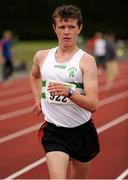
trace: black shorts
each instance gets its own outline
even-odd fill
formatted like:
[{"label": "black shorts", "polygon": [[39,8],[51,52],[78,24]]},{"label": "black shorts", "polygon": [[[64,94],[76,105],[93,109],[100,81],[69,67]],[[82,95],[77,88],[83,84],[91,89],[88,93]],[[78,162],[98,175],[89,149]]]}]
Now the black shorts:
[{"label": "black shorts", "polygon": [[60,151],[64,152],[69,155],[71,159],[75,159],[81,162],[87,162],[94,158],[99,152],[99,142],[98,137],[95,126],[94,125],[91,119],[89,121],[79,126],[72,128],[58,127],[53,124],[47,122],[43,124],[39,131],[39,138],[43,146],[46,153],[48,152],[55,151]]},{"label": "black shorts", "polygon": [[98,56],[100,57],[96,57],[96,62],[98,67],[101,66],[102,66],[102,68],[106,69],[106,57],[104,56]]}]

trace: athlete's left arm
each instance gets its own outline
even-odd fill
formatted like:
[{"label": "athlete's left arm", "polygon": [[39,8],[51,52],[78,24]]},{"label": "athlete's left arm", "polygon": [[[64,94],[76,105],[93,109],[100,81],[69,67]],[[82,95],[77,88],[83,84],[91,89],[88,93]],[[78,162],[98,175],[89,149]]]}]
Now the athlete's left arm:
[{"label": "athlete's left arm", "polygon": [[75,91],[71,97],[70,95],[70,100],[71,100],[79,106],[92,112],[96,111],[98,104],[98,89],[97,72],[97,68],[95,60],[92,56],[88,55],[84,55],[81,60],[80,65],[81,70],[83,74],[84,91],[85,93],[84,95],[80,94],[79,93]]}]

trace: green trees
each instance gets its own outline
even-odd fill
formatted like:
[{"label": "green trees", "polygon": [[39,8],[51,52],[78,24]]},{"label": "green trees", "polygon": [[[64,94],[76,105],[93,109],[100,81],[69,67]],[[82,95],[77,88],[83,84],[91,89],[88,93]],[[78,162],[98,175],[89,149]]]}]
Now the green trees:
[{"label": "green trees", "polygon": [[126,0],[109,0],[105,1],[101,0],[37,0],[39,1],[33,0],[5,0],[1,1],[0,8],[1,6],[0,13],[0,35],[5,29],[10,29],[22,39],[40,39],[54,38],[54,34],[52,30],[51,21],[51,15],[55,7],[65,4],[73,4],[79,6],[82,12],[84,21],[84,29],[82,32],[83,36],[89,37],[96,31],[104,31],[102,32],[112,31],[116,33],[116,35],[122,38],[128,37],[128,26],[126,20],[127,14],[126,16],[127,10]]}]

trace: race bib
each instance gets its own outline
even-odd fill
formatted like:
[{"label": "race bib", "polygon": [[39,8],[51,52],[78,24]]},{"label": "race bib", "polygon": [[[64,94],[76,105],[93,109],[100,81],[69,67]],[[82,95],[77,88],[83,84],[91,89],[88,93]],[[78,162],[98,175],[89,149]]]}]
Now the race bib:
[{"label": "race bib", "polygon": [[[71,100],[67,97],[58,95],[54,95],[54,93],[50,93],[47,89],[47,88],[49,84],[49,83],[53,82],[57,82],[55,81],[46,81],[46,86],[42,88],[42,92],[44,93],[45,99],[44,97],[45,101],[46,101],[50,103],[61,104],[66,104],[71,103]],[[71,83],[67,83],[59,82],[61,83],[65,86],[74,90],[76,89],[76,85]]]}]

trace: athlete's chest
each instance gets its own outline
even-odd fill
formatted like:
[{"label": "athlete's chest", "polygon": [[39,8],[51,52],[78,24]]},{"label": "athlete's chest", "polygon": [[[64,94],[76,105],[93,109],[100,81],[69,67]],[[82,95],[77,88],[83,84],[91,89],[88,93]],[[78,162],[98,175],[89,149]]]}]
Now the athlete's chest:
[{"label": "athlete's chest", "polygon": [[42,72],[41,72],[43,79],[56,80],[60,80],[66,82],[73,82],[71,81],[75,79],[74,78],[76,79],[80,74],[79,65],[78,67],[77,63],[73,63],[73,62],[71,63],[64,63],[66,64],[62,63],[64,64],[57,63],[53,63],[49,64],[50,63],[45,63],[42,69]]}]

